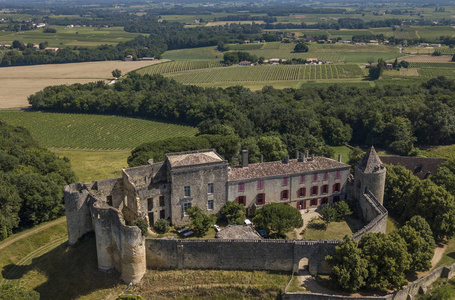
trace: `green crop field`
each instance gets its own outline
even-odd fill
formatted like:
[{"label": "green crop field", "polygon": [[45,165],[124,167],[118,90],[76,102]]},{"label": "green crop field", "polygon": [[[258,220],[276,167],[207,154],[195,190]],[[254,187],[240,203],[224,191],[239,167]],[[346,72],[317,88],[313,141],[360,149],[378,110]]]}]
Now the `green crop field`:
[{"label": "green crop field", "polygon": [[229,50],[244,51],[259,49],[260,49],[266,44],[261,43],[257,43],[253,44],[228,44]]},{"label": "green crop field", "polygon": [[176,73],[186,71],[201,69],[221,67],[224,66],[220,61],[211,60],[207,61],[192,61],[186,60],[188,61],[174,61],[155,65],[143,68],[137,71],[139,73],[143,75],[148,74],[159,74]]},{"label": "green crop field", "polygon": [[425,77],[436,77],[441,76],[450,77],[454,77],[455,75],[455,68],[420,68],[419,71],[420,76]]},{"label": "green crop field", "polygon": [[440,63],[434,62],[436,63],[430,62],[409,62],[409,67],[412,68],[450,68],[455,69],[455,62],[444,63]]},{"label": "green crop field", "polygon": [[200,47],[202,48],[197,48],[183,49],[167,51],[161,56],[165,59],[176,60],[222,60],[223,54],[215,49],[215,47]]},{"label": "green crop field", "polygon": [[223,82],[242,82],[265,81],[278,81],[287,80],[291,81],[300,80],[323,80],[332,79],[359,78],[363,76],[362,70],[356,65],[278,65],[274,66],[270,65],[248,67],[238,66],[189,72],[183,74],[169,75],[174,79],[185,84],[201,84]]},{"label": "green crop field", "polygon": [[192,136],[197,133],[197,129],[192,127],[159,122],[116,116],[77,114],[46,113],[40,112],[8,111],[0,111],[0,119],[12,125],[21,126],[27,128],[35,139],[43,146],[47,147],[81,149],[131,149],[145,142],[160,140],[172,137],[185,136]]},{"label": "green crop field", "polygon": [[50,28],[54,28],[58,31],[55,33],[44,33],[42,28],[28,31],[16,32],[4,32],[0,37],[0,44],[11,44],[15,39],[25,43],[34,43],[38,44],[47,41],[50,47],[73,46],[95,46],[105,44],[109,44],[113,45],[133,39],[140,34],[138,33],[129,33],[124,31],[122,27],[100,28],[89,27],[69,28],[62,26],[50,26]]}]

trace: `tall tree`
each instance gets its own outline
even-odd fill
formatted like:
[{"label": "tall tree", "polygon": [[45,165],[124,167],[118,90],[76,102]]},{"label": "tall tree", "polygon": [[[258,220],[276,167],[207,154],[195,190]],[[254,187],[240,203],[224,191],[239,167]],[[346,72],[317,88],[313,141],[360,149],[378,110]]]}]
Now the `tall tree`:
[{"label": "tall tree", "polygon": [[271,203],[265,205],[260,209],[256,213],[255,217],[253,218],[253,222],[256,226],[269,232],[271,237],[279,238],[283,238],[287,232],[294,228],[298,228],[303,226],[303,220],[300,213],[296,208],[280,203]]}]

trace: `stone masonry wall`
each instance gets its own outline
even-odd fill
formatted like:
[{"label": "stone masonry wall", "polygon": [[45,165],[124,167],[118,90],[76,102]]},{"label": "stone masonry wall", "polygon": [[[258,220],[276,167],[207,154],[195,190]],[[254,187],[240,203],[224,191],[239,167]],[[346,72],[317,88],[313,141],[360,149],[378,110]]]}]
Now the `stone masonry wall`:
[{"label": "stone masonry wall", "polygon": [[308,259],[310,273],[328,274],[330,270],[324,259],[326,255],[333,254],[338,241],[305,241],[283,240],[236,240],[200,239],[183,240],[169,239],[146,239],[147,268],[196,269],[232,269],[255,270],[296,271],[300,260],[304,258]]}]

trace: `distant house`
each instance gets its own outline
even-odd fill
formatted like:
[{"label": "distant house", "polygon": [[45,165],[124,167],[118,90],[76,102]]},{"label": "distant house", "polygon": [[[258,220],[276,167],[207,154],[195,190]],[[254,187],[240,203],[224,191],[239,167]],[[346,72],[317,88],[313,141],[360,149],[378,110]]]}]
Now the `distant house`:
[{"label": "distant house", "polygon": [[40,23],[36,25],[36,28],[41,28],[46,26],[46,24],[44,23]]},{"label": "distant house", "polygon": [[421,43],[420,42],[419,47],[429,47],[429,44],[427,43]]},{"label": "distant house", "polygon": [[55,52],[59,50],[59,48],[47,47],[44,49],[47,50],[55,51]]},{"label": "distant house", "polygon": [[131,55],[127,55],[124,59],[124,61],[133,61],[133,56]]},{"label": "distant house", "polygon": [[307,62],[316,64],[320,61],[316,58],[307,58],[306,60]]},{"label": "distant house", "polygon": [[435,47],[438,48],[436,47],[441,47],[441,44],[430,44],[430,47]]},{"label": "distant house", "polygon": [[155,57],[143,57],[138,60],[141,60],[150,61],[151,60],[155,60]]},{"label": "distant house", "polygon": [[386,64],[386,66],[388,70],[392,70],[393,69],[393,65],[391,64]]},{"label": "distant house", "polygon": [[243,66],[253,66],[252,62],[248,61],[242,61],[238,63],[238,65]]},{"label": "distant house", "polygon": [[273,63],[278,64],[280,63],[280,59],[278,58],[271,58],[273,59],[269,59],[269,63],[271,64],[275,64]]},{"label": "distant house", "polygon": [[318,40],[317,43],[319,44],[323,44],[327,41],[322,39],[320,40]]},{"label": "distant house", "polygon": [[381,156],[380,159],[384,164],[399,165],[403,166],[410,171],[421,180],[428,178],[431,175],[435,175],[438,168],[440,164],[444,163],[447,159],[443,158],[436,158],[414,157],[392,156]]}]

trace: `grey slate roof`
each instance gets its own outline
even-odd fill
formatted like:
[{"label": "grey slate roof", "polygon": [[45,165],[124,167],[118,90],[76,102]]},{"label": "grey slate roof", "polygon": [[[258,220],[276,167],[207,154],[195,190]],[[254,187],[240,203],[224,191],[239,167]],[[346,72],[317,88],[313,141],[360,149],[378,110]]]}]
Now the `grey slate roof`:
[{"label": "grey slate roof", "polygon": [[384,166],[381,160],[377,154],[373,146],[365,153],[365,154],[357,165],[357,169],[358,167],[362,172],[367,173],[372,173],[380,171],[384,169]]}]

